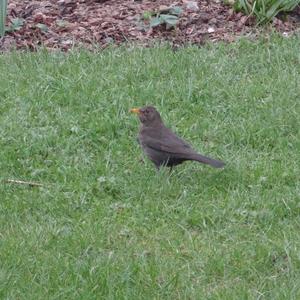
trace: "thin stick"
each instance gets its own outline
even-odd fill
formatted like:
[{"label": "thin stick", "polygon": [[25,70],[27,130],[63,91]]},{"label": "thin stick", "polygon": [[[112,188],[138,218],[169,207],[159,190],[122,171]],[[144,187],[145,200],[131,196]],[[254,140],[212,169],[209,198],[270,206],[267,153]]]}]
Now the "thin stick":
[{"label": "thin stick", "polygon": [[5,181],[7,183],[20,184],[32,186],[42,186],[44,185],[39,183],[33,182],[24,181],[18,180],[9,179]]}]

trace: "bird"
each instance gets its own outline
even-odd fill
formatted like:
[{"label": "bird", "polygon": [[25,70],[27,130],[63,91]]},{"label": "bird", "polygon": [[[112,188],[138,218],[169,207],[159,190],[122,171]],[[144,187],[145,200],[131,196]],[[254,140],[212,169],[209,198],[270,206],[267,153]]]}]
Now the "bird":
[{"label": "bird", "polygon": [[225,163],[219,160],[208,157],[200,154],[191,147],[192,146],[179,137],[170,129],[165,126],[161,117],[160,114],[154,106],[145,106],[141,108],[132,108],[130,112],[137,114],[141,123],[137,140],[146,155],[154,164],[158,170],[164,166],[171,168],[186,161],[194,161],[212,166],[216,168],[221,168],[225,166]]}]

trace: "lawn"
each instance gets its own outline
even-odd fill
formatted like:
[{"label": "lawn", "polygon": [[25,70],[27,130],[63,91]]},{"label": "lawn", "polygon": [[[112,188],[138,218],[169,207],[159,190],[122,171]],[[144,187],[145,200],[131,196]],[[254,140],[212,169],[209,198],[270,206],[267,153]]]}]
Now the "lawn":
[{"label": "lawn", "polygon": [[[202,47],[187,47],[175,52],[163,45],[145,49],[133,46],[92,53],[78,50],[68,54],[40,52],[3,54],[0,58],[0,169],[0,299],[291,299],[300,299],[300,67],[300,38],[283,39],[276,36],[254,42],[243,40],[230,45],[221,44]],[[166,124],[187,140],[201,153],[224,160],[228,165],[222,170],[190,162],[178,166],[170,175],[166,169],[157,173],[150,161],[140,162],[142,155],[136,140],[139,123],[129,108],[151,103],[159,109]],[[8,178],[41,182],[43,188],[4,183]]]}]

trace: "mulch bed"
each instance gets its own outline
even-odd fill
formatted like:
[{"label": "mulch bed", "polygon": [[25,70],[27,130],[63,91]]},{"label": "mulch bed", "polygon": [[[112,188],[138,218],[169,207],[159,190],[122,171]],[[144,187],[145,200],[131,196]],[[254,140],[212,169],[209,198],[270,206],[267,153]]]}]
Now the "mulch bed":
[{"label": "mulch bed", "polygon": [[[196,7],[190,7],[187,0],[176,1],[172,0],[160,0],[156,1],[144,0],[52,0],[45,1],[40,0],[9,0],[7,24],[11,26],[12,31],[7,33],[0,41],[0,50],[5,51],[13,48],[35,50],[41,46],[51,49],[61,49],[65,51],[77,46],[91,48],[95,45],[103,47],[114,44],[118,45],[123,42],[134,41],[147,45],[156,40],[171,42],[175,46],[188,43],[201,44],[208,40],[213,41],[233,41],[238,37],[243,35],[252,34],[257,31],[253,17],[248,17],[240,13],[235,13],[230,7],[225,5],[222,0],[203,0],[193,1]],[[154,28],[150,28],[142,17],[145,12],[157,12],[171,6],[180,6],[183,10],[175,29],[167,29],[164,24]],[[300,28],[299,16],[300,12],[299,6],[284,22],[277,18],[273,21],[273,27],[286,35]],[[10,25],[17,21],[18,25],[14,27]]]}]

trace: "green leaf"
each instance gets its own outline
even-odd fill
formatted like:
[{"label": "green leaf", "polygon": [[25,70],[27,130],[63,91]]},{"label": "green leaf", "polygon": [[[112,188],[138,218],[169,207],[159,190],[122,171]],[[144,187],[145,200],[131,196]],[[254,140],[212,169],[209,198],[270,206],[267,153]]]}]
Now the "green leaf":
[{"label": "green leaf", "polygon": [[142,17],[144,20],[150,20],[153,14],[151,11],[144,11]]},{"label": "green leaf", "polygon": [[171,7],[169,11],[170,13],[170,14],[179,16],[183,11],[181,7],[179,6],[173,6],[175,7]]},{"label": "green leaf", "polygon": [[155,17],[151,19],[150,23],[150,27],[155,27],[163,23],[160,17]]},{"label": "green leaf", "polygon": [[24,19],[20,18],[14,18],[16,19],[12,19],[11,24],[10,26],[6,27],[6,31],[9,32],[17,31],[21,29],[24,24]]},{"label": "green leaf", "polygon": [[167,15],[163,14],[161,15],[160,16],[160,17],[163,22],[164,23],[165,23],[171,26],[176,26],[176,25],[178,22],[178,17],[173,15]]},{"label": "green leaf", "polygon": [[47,32],[48,30],[48,29],[47,25],[40,23],[39,23],[35,26],[38,28],[43,32]]}]

